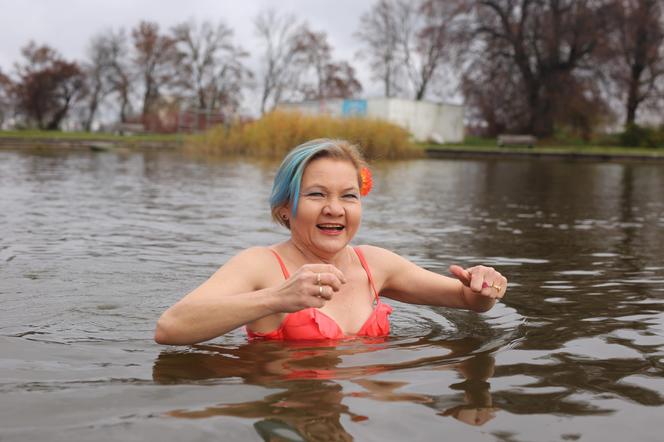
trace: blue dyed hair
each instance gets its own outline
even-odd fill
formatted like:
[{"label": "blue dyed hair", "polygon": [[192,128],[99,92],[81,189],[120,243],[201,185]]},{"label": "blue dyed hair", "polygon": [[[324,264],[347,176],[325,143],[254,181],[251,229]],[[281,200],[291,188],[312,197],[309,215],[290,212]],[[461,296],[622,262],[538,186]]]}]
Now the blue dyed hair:
[{"label": "blue dyed hair", "polygon": [[292,207],[292,218],[296,216],[299,195],[302,178],[305,168],[311,161],[318,158],[327,157],[350,161],[354,165],[358,173],[358,184],[361,185],[360,169],[367,165],[358,148],[345,140],[321,139],[316,139],[304,143],[296,147],[287,154],[276,173],[270,198],[270,203],[273,220],[289,228],[290,223],[279,216],[278,211],[289,203]]}]

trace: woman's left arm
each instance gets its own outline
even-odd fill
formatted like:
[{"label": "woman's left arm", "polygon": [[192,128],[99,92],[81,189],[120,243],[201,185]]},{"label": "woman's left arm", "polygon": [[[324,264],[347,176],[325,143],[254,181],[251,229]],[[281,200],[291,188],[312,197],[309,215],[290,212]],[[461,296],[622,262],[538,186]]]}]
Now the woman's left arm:
[{"label": "woman's left arm", "polygon": [[402,257],[382,248],[370,246],[362,246],[370,266],[383,283],[379,290],[382,295],[404,302],[416,304],[431,305],[467,309],[479,312],[483,312],[492,308],[496,301],[505,295],[507,284],[507,279],[491,267],[477,266],[465,269],[457,265],[450,266],[450,271],[455,278],[449,277],[432,272],[422,268]]}]

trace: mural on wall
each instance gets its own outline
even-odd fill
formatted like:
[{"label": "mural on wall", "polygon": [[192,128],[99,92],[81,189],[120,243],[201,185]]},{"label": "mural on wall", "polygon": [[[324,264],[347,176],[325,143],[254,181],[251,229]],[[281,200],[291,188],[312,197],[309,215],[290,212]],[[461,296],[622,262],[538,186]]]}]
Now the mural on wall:
[{"label": "mural on wall", "polygon": [[367,99],[344,99],[342,105],[342,115],[348,117],[363,117],[367,115]]}]

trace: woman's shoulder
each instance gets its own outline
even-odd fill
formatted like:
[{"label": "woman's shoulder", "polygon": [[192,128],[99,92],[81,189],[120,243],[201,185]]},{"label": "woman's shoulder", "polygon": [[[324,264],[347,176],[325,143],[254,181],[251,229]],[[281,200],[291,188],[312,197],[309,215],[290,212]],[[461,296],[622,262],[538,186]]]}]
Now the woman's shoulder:
[{"label": "woman's shoulder", "polygon": [[271,247],[261,246],[255,246],[240,251],[227,261],[221,268],[244,273],[251,273],[257,276],[265,276],[267,269],[275,268],[278,270],[279,266]]},{"label": "woman's shoulder", "polygon": [[274,261],[275,259],[273,246],[252,246],[239,252],[231,258],[231,261],[237,261],[255,266],[261,266],[268,262]]},{"label": "woman's shoulder", "polygon": [[370,245],[359,245],[354,247],[355,249],[359,249],[366,259],[369,264],[373,266],[374,264],[383,266],[385,265],[389,265],[403,258],[393,252],[387,249],[381,247]]},{"label": "woman's shoulder", "polygon": [[254,289],[260,289],[272,285],[277,281],[283,278],[279,264],[271,250],[271,247],[261,246],[255,246],[240,251],[225,263],[217,272],[217,276],[221,276],[225,279],[232,278],[238,278],[247,282]]}]

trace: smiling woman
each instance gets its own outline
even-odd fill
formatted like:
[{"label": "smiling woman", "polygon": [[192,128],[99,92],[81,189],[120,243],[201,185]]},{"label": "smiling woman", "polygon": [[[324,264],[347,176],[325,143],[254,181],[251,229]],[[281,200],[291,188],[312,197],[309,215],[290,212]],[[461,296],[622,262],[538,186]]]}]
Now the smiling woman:
[{"label": "smiling woman", "polygon": [[193,344],[214,338],[245,325],[250,338],[299,340],[342,339],[354,337],[382,337],[389,335],[389,318],[392,308],[381,302],[379,294],[404,302],[486,311],[505,295],[507,280],[493,268],[481,266],[464,269],[458,266],[449,267],[455,279],[430,272],[387,250],[369,245],[349,246],[361,224],[363,196],[370,190],[370,174],[357,146],[341,140],[317,139],[296,147],[285,158],[276,174],[270,201],[273,219],[290,230],[290,240],[266,247],[252,247],[233,257],[204,283],[162,314],[157,324],[155,340],[163,344]]}]

